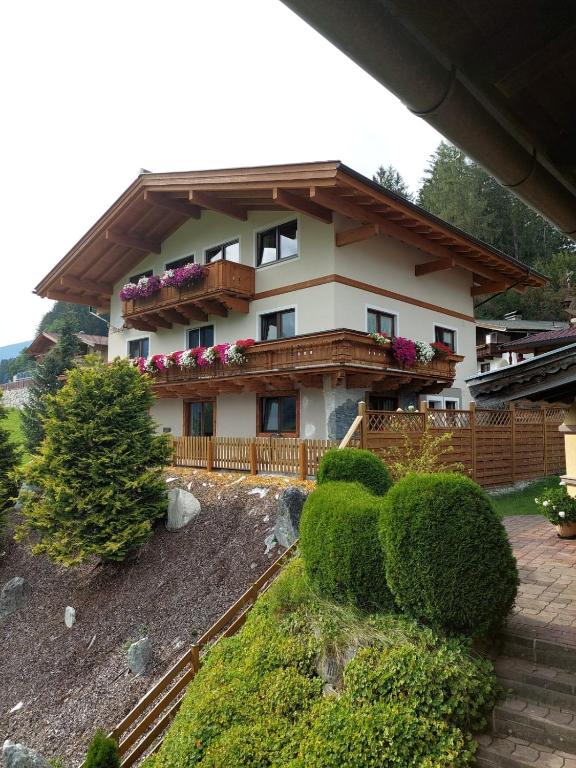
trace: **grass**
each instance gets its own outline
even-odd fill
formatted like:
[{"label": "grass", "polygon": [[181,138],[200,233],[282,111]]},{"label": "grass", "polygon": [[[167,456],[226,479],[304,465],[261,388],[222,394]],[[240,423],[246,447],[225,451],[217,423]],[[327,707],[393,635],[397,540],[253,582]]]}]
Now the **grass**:
[{"label": "grass", "polygon": [[17,409],[11,408],[7,410],[7,417],[4,423],[12,437],[13,442],[17,445],[22,448],[23,454],[22,452],[21,462],[26,463],[30,458],[30,454],[24,450],[24,438],[21,424],[20,411]]},{"label": "grass", "polygon": [[492,496],[492,500],[497,512],[501,518],[503,517],[521,515],[532,515],[541,514],[534,501],[538,494],[547,489],[558,486],[559,482],[559,476],[552,476],[535,482],[526,487],[521,490],[516,490],[502,495]]}]

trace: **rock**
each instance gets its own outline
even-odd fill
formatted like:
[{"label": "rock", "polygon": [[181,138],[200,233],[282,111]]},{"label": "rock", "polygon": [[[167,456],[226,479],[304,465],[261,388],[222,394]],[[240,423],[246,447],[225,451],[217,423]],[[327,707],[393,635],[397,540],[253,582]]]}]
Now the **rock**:
[{"label": "rock", "polygon": [[277,545],[277,541],[276,541],[274,533],[273,533],[264,539],[265,548],[265,555],[272,551]]},{"label": "rock", "polygon": [[300,488],[291,485],[279,494],[277,505],[277,515],[274,532],[277,542],[283,547],[287,548],[293,544],[298,537],[299,529],[299,524],[303,506],[308,494]]},{"label": "rock", "polygon": [[71,628],[76,622],[76,612],[74,608],[70,606],[66,606],[64,614],[64,620],[66,627]]},{"label": "rock", "polygon": [[182,489],[175,488],[168,491],[168,509],[166,527],[169,530],[177,530],[184,527],[195,517],[200,513],[201,509],[200,501],[191,493]]},{"label": "rock", "polygon": [[31,588],[29,582],[20,577],[15,577],[6,583],[0,592],[0,619],[5,617],[22,607]]},{"label": "rock", "polygon": [[22,700],[19,702],[9,710],[8,714],[12,714],[17,712],[22,709],[24,705]]},{"label": "rock", "polygon": [[21,744],[13,742],[7,738],[3,745],[2,753],[4,764],[6,768],[50,768],[48,761],[35,751],[26,747]]},{"label": "rock", "polygon": [[134,643],[130,646],[127,653],[130,672],[135,675],[142,675],[145,673],[146,667],[152,656],[152,646],[148,637],[145,637]]},{"label": "rock", "polygon": [[41,488],[24,482],[20,486],[18,498],[14,506],[15,511],[20,511],[23,506],[23,496],[27,494],[37,495],[41,492]]}]

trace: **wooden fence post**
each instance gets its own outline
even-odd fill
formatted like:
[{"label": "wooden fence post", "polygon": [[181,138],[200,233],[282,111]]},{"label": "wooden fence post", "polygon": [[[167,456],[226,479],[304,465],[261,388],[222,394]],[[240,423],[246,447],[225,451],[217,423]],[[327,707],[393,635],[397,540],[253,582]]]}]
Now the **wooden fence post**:
[{"label": "wooden fence post", "polygon": [[360,425],[360,446],[363,450],[367,448],[367,436],[368,428],[366,412],[366,404],[363,400],[358,403],[358,415],[362,417],[362,421]]},{"label": "wooden fence post", "polygon": [[428,428],[428,405],[427,401],[423,400],[420,405],[420,411],[423,415],[423,434]]},{"label": "wooden fence post", "polygon": [[194,644],[191,649],[191,666],[196,674],[199,670],[201,665],[200,654],[200,647],[196,644]]},{"label": "wooden fence post", "polygon": [[214,469],[214,445],[212,439],[209,439],[207,447],[207,471],[211,473]]},{"label": "wooden fence post", "polygon": [[477,472],[476,467],[476,457],[477,453],[476,440],[476,404],[472,401],[469,406],[470,431],[471,449],[471,459],[472,479],[476,481]]},{"label": "wooden fence post", "polygon": [[514,485],[516,481],[516,402],[510,401],[509,405],[511,432],[511,463],[512,485]]},{"label": "wooden fence post", "polygon": [[542,417],[543,441],[543,454],[544,476],[547,477],[549,473],[548,470],[548,452],[547,429],[547,416],[546,412],[547,410],[546,405],[541,405]]},{"label": "wooden fence post", "polygon": [[249,445],[250,470],[250,475],[257,475],[257,446],[255,441],[251,441]]},{"label": "wooden fence post", "polygon": [[301,442],[299,445],[299,480],[306,480],[308,472],[307,471],[307,446],[305,442]]}]

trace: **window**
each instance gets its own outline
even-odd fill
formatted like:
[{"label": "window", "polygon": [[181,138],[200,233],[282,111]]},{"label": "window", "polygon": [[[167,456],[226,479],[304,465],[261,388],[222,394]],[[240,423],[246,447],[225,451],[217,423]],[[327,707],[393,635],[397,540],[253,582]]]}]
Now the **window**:
[{"label": "window", "polygon": [[373,309],[367,309],[367,329],[368,333],[382,333],[390,336],[394,336],[396,332],[396,319],[394,315]]},{"label": "window", "polygon": [[133,359],[139,357],[148,357],[149,353],[149,338],[142,338],[129,340],[128,345],[128,352],[129,358]]},{"label": "window", "polygon": [[369,407],[371,410],[396,411],[398,407],[398,399],[396,398],[384,395],[379,395],[369,394]]},{"label": "window", "polygon": [[195,259],[194,255],[193,254],[180,258],[167,263],[166,262],[165,269],[168,270],[173,270],[187,265],[188,264],[194,263]]},{"label": "window", "polygon": [[205,263],[207,264],[224,259],[225,260],[240,263],[240,253],[239,240],[237,239],[211,248],[205,251]]},{"label": "window", "polygon": [[129,278],[129,282],[132,283],[138,283],[139,280],[144,277],[151,277],[153,274],[153,270],[149,270],[142,272],[132,276]]},{"label": "window", "polygon": [[293,257],[298,255],[298,243],[297,220],[292,221],[259,233],[257,239],[257,266],[260,266]]},{"label": "window", "polygon": [[285,396],[261,397],[259,402],[260,432],[267,433],[290,433],[295,434],[297,431],[297,400],[296,395],[287,395]]},{"label": "window", "polygon": [[264,341],[291,337],[295,335],[295,309],[289,309],[265,314],[260,316],[260,338]]},{"label": "window", "polygon": [[481,373],[485,373],[490,371],[490,363],[481,363],[480,367],[480,371]]},{"label": "window", "polygon": [[442,409],[443,404],[442,401],[443,400],[429,399],[427,404],[429,409]]},{"label": "window", "polygon": [[439,326],[435,326],[435,342],[438,342],[444,344],[449,347],[452,352],[456,352],[456,332],[453,330],[445,328]]},{"label": "window", "polygon": [[444,402],[445,404],[445,409],[448,410],[455,410],[457,409],[459,404],[457,400],[445,398]]},{"label": "window", "polygon": [[187,331],[187,348],[204,347],[214,346],[214,325],[207,325],[189,330]]},{"label": "window", "polygon": [[214,432],[214,401],[204,401],[202,402],[191,402],[186,404],[187,412],[187,435],[192,436],[213,436]]}]

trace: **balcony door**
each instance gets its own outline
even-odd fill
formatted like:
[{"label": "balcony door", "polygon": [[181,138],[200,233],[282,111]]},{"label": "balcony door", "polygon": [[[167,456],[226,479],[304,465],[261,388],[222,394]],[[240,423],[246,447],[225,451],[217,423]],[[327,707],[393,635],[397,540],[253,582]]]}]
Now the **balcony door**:
[{"label": "balcony door", "polygon": [[200,401],[184,402],[184,431],[187,436],[213,436],[215,431],[215,402],[211,400]]}]

